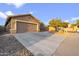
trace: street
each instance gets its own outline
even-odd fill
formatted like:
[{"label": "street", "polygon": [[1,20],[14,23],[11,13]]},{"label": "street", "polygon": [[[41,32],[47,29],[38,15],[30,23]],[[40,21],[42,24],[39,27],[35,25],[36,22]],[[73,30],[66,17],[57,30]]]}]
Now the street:
[{"label": "street", "polygon": [[59,56],[79,56],[79,33],[65,33],[64,36],[65,34],[65,39],[64,40],[57,49],[54,54],[54,55]]}]

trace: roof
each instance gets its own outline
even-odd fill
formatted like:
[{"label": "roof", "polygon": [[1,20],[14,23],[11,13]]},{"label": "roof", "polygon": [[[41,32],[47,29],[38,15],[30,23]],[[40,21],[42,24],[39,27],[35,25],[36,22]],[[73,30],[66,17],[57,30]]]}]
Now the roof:
[{"label": "roof", "polygon": [[20,14],[20,15],[8,16],[6,21],[5,26],[10,22],[11,18],[23,16],[30,16],[34,18],[39,24],[40,22],[40,20],[39,20],[33,16],[31,15],[33,14]]}]

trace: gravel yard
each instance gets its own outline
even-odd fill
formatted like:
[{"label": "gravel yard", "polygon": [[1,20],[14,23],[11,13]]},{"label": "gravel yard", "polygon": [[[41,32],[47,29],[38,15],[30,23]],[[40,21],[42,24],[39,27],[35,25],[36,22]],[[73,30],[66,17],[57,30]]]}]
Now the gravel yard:
[{"label": "gravel yard", "polygon": [[16,40],[13,36],[9,35],[3,35],[5,36],[0,36],[0,56],[21,56],[32,55],[32,53],[27,50],[23,45]]}]

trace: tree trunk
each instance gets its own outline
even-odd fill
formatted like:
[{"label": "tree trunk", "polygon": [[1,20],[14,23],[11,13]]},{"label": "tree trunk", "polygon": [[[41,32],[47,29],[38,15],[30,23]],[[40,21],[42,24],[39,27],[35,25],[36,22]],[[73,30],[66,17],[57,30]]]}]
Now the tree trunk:
[{"label": "tree trunk", "polygon": [[55,27],[55,31],[58,32],[58,27]]}]

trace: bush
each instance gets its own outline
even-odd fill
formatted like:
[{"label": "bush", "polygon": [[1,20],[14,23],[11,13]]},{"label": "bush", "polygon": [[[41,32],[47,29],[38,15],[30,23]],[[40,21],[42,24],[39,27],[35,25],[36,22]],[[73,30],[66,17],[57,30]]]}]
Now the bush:
[{"label": "bush", "polygon": [[5,27],[4,26],[0,26],[0,34],[4,33],[5,31]]},{"label": "bush", "polygon": [[46,27],[44,23],[42,22],[40,22],[40,32],[46,31]]}]

